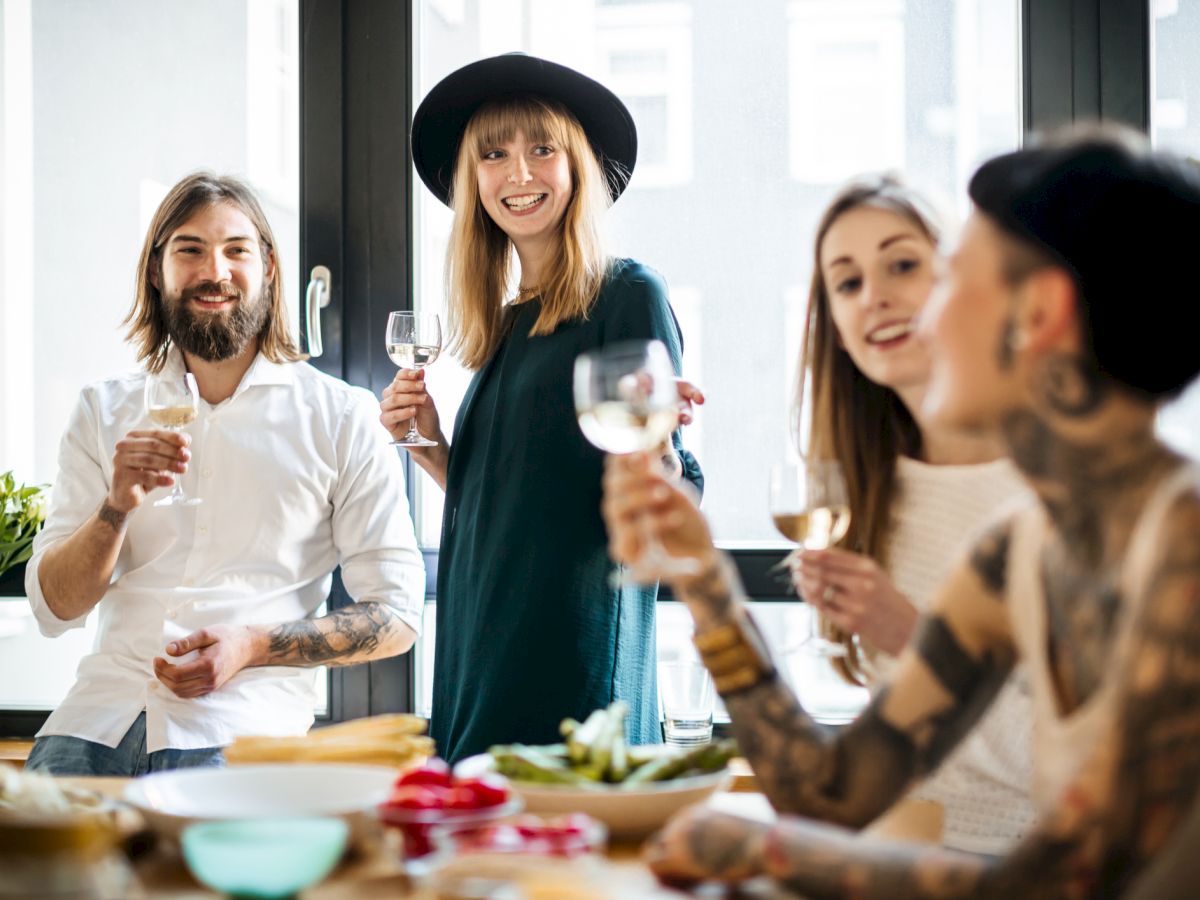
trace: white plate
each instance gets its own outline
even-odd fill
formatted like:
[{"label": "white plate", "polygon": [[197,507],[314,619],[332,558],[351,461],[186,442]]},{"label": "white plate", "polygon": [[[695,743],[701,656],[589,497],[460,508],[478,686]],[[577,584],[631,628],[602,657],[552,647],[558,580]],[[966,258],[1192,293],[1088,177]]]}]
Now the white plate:
[{"label": "white plate", "polygon": [[[676,812],[686,806],[703,801],[730,781],[731,775],[727,768],[718,772],[629,787],[601,784],[584,787],[523,782],[510,779],[511,786],[523,798],[527,812],[550,815],[583,812],[605,823],[612,837],[625,840],[640,838],[659,828]],[[463,759],[455,768],[456,775],[469,776],[494,769],[494,760],[487,753]]]},{"label": "white plate", "polygon": [[386,800],[397,777],[395,768],[357,765],[284,765],[247,765],[230,768],[193,768],[152,774],[132,781],[123,791],[123,799],[140,810],[153,830],[176,839],[183,829],[194,822],[225,819],[302,816],[332,816],[345,819],[351,828],[352,840],[362,837],[373,821],[375,806]]}]

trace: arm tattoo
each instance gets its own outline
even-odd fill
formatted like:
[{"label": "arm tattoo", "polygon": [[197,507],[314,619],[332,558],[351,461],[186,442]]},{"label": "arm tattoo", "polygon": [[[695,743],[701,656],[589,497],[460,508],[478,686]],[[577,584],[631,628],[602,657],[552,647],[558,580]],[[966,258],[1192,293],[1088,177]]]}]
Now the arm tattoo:
[{"label": "arm tattoo", "polygon": [[914,639],[917,651],[933,675],[953,699],[950,706],[916,725],[919,772],[926,773],[935,769],[983,715],[1003,686],[1014,665],[1014,658],[992,654],[976,659],[962,646],[943,617],[931,616],[923,620]]},{"label": "arm tattoo", "polygon": [[1011,536],[1011,523],[1004,523],[986,534],[972,550],[970,560],[972,567],[987,589],[998,598],[1003,598],[1007,581],[1007,574]]},{"label": "arm tattoo", "polygon": [[[723,695],[741,751],[748,759],[763,790],[775,808],[859,826],[868,823],[893,802],[908,783],[914,769],[913,740],[881,717],[878,699],[856,722],[837,735],[811,718],[776,672],[755,686]],[[765,657],[766,645],[741,603],[745,596],[734,572],[716,565],[686,585],[686,600],[690,603],[702,602],[709,610],[719,610],[726,621],[741,630],[747,644]]]},{"label": "arm tattoo", "polygon": [[112,507],[105,500],[100,508],[97,514],[98,519],[110,527],[114,532],[119,534],[123,530],[128,514],[118,511]]},{"label": "arm tattoo", "polygon": [[317,619],[307,619],[281,624],[269,632],[268,665],[348,665],[373,659],[398,632],[400,623],[393,609],[377,602],[363,602],[354,604]]},{"label": "arm tattoo", "polygon": [[[865,839],[821,824],[784,818],[768,837],[764,855],[767,872],[804,896],[874,898],[1020,898],[1027,899],[1121,895],[1141,869],[1180,831],[1200,793],[1200,618],[1194,614],[1200,602],[1200,508],[1192,497],[1190,510],[1175,510],[1165,534],[1163,558],[1144,587],[1149,593],[1133,631],[1127,670],[1121,671],[1121,701],[1114,732],[1079,771],[1058,805],[1029,837],[1006,857],[996,859],[940,849]],[[923,634],[923,652],[934,652],[939,642]]]}]

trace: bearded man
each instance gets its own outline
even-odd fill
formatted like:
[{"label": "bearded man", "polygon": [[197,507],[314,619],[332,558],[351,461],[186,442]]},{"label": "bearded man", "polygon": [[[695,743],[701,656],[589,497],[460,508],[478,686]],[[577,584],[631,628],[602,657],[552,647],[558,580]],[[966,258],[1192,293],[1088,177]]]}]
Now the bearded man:
[{"label": "bearded man", "polygon": [[[94,650],[82,659],[73,688],[39,733],[26,767],[55,774],[132,776],[163,769],[222,764],[221,748],[240,735],[299,735],[314,721],[313,666],[361,663],[406,652],[419,631],[424,595],[424,570],[407,505],[402,467],[378,422],[375,397],[308,366],[289,337],[276,241],[251,190],[235,179],[197,172],[173,187],[155,214],[139,261],[137,295],[125,323],[144,369],[85,386],[65,434],[48,515],[27,570],[26,591],[42,633],[52,637],[83,626],[94,608],[100,616]],[[192,374],[199,392],[197,418],[182,432],[155,429],[147,418],[144,397],[148,378],[182,380]],[[339,563],[344,584],[356,603],[317,618]],[[154,505],[181,478],[191,505]]]}]

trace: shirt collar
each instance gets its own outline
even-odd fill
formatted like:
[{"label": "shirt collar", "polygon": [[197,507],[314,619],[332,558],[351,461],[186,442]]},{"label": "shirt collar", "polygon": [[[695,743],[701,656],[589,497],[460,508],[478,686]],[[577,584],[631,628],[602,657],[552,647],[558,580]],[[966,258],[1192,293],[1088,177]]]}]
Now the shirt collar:
[{"label": "shirt collar", "polygon": [[[295,379],[295,363],[273,363],[260,350],[230,399],[237,396],[245,390],[254,386],[287,385],[293,384]],[[164,367],[164,372],[181,376],[185,370],[182,354],[177,346],[171,345]]]}]

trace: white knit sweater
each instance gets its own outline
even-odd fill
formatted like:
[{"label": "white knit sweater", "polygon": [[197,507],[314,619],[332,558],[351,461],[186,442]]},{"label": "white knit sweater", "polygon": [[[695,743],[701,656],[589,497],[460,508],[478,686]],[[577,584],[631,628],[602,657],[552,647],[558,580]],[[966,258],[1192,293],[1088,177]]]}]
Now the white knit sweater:
[{"label": "white knit sweater", "polygon": [[[938,802],[944,809],[943,845],[961,850],[997,854],[1007,851],[1035,824],[1036,814],[1030,800],[1032,729],[1031,692],[1027,672],[1022,664],[1013,673],[984,717],[931,777],[914,792],[917,797]],[[968,550],[972,540],[990,520],[1030,498],[1030,492],[1008,460],[965,466],[932,466],[902,456],[897,465],[897,491],[888,543],[888,570],[896,586],[918,610],[926,610],[941,582]],[[894,664],[892,657],[878,656],[872,670],[884,678]]]}]

